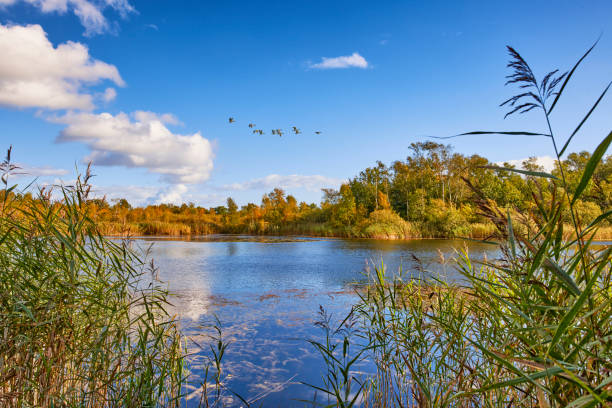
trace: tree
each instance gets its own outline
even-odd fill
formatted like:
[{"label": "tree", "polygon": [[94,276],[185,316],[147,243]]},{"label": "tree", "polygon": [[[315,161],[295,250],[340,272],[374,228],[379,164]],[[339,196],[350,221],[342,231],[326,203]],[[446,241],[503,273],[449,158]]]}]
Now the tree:
[{"label": "tree", "polygon": [[227,200],[227,205],[228,213],[230,214],[234,214],[237,212],[238,208],[238,207],[234,200],[230,197],[228,197]]}]

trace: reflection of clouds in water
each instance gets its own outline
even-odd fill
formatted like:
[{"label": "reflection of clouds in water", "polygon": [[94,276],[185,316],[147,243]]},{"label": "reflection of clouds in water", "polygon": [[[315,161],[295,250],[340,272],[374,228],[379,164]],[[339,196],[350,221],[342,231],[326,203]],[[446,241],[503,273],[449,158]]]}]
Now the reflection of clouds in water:
[{"label": "reflection of clouds in water", "polygon": [[[275,395],[282,395],[282,391],[288,387],[297,387],[297,391],[301,393],[309,392],[306,388],[298,385],[299,381],[317,381],[304,376],[304,370],[309,371],[308,367],[316,366],[320,363],[317,352],[306,344],[306,340],[319,335],[320,331],[313,326],[313,322],[316,317],[316,308],[310,305],[329,297],[325,294],[316,295],[302,291],[280,291],[278,296],[262,302],[254,295],[238,306],[228,301],[228,307],[220,307],[215,310],[221,321],[224,342],[229,343],[223,363],[223,372],[228,375],[226,385],[250,401],[256,400],[266,405],[266,401],[275,400]],[[209,325],[194,321],[183,330],[200,346],[193,344],[187,351],[191,354],[189,364],[196,381],[203,371],[207,360],[206,355],[208,351],[206,347],[214,333]],[[306,310],[296,305],[296,293],[302,299],[306,300],[309,306]],[[200,391],[193,389],[190,397],[194,398]],[[347,304],[352,296],[348,295],[344,297]],[[338,291],[338,298],[343,295]]]},{"label": "reflection of clouds in water", "polygon": [[288,357],[290,358],[285,359],[282,361],[282,365],[284,366],[290,363],[294,363],[297,365],[302,365],[303,363],[300,359],[292,357]]},{"label": "reflection of clouds in water", "polygon": [[[288,394],[298,393],[307,399],[311,391],[298,383],[304,381],[317,384],[320,378],[313,378],[313,367],[319,367],[320,357],[316,350],[306,344],[308,339],[317,338],[323,333],[312,324],[317,318],[315,304],[329,303],[331,294],[334,298],[331,309],[340,319],[354,299],[353,289],[345,289],[316,294],[302,290],[281,290],[275,296],[262,301],[258,295],[242,296],[242,303],[213,296],[214,302],[207,304],[221,320],[224,342],[229,343],[223,363],[223,371],[226,375],[225,385],[250,401],[256,401],[265,405],[274,401],[285,401]],[[192,372],[192,382],[201,381],[207,359],[208,347],[213,333],[210,323],[213,319],[201,318],[188,321],[184,330],[199,346],[194,343],[188,349],[190,356],[189,366]],[[202,390],[194,388],[189,391],[189,398],[194,401],[199,399]],[[354,366],[359,373],[367,371],[362,363]]]},{"label": "reflection of clouds in water", "polygon": [[272,393],[283,391],[285,389],[290,385],[301,385],[301,382],[294,382],[293,379],[298,375],[295,375],[284,381],[274,381],[264,380],[263,382],[252,385],[251,390],[256,394],[249,401],[250,405],[258,401],[268,395]]},{"label": "reflection of clouds in water", "polygon": [[175,293],[172,299],[173,309],[182,319],[188,319],[194,322],[199,321],[202,317],[210,312],[211,305],[215,303],[211,292],[210,285],[202,271],[205,265],[188,262],[189,259],[198,259],[212,250],[208,246],[192,244],[181,242],[158,242],[153,245],[151,255],[157,263],[160,271],[159,278],[164,281],[170,282],[171,291]]},{"label": "reflection of clouds in water", "polygon": [[176,312],[180,317],[182,319],[189,319],[194,322],[199,321],[201,317],[209,312],[210,304],[210,293],[208,288],[203,285],[201,287],[188,292],[184,291],[179,295],[174,296],[172,303]]}]

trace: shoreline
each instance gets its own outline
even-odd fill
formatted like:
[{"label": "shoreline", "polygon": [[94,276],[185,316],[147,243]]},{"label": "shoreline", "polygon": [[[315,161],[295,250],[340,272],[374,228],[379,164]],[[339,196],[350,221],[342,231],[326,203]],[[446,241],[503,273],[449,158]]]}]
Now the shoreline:
[{"label": "shoreline", "polygon": [[[377,241],[389,241],[402,242],[431,240],[450,241],[471,241],[477,243],[496,244],[492,241],[486,241],[478,238],[462,237],[426,237],[400,238],[361,237],[320,236],[303,234],[280,234],[276,235],[266,234],[244,234],[222,233],[216,233],[214,234],[172,235],[155,234],[153,235],[140,234],[136,235],[124,234],[102,234],[106,237],[114,239],[123,238],[137,239],[156,238],[160,238],[179,241],[183,240],[202,239],[217,237],[233,237],[238,238],[243,237],[248,238],[275,239],[296,240],[302,238],[316,239],[337,240]],[[600,238],[602,239],[594,239],[593,242],[608,242],[612,243],[612,239]]]}]

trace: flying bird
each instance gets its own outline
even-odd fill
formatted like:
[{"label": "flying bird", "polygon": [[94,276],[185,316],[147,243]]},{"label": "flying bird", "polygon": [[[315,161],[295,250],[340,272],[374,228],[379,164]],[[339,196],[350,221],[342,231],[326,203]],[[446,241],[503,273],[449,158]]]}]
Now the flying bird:
[{"label": "flying bird", "polygon": [[229,117],[229,123],[234,123],[235,121],[236,120],[232,117]]},{"label": "flying bird", "polygon": [[315,131],[314,133],[318,135],[319,135],[323,132],[319,131]]},{"label": "flying bird", "polygon": [[295,126],[291,127],[293,128],[293,132],[297,135],[301,133],[300,129],[299,129]]},{"label": "flying bird", "polygon": [[284,132],[280,129],[273,129],[272,132],[272,134],[276,134],[280,136],[278,137],[282,137],[283,133]]},{"label": "flying bird", "polygon": [[248,126],[250,128],[254,128],[255,126],[255,124],[251,123],[249,123]]},{"label": "flying bird", "polygon": [[255,129],[251,132],[254,134],[258,133],[259,135],[263,135],[264,133],[264,131],[260,129]]}]

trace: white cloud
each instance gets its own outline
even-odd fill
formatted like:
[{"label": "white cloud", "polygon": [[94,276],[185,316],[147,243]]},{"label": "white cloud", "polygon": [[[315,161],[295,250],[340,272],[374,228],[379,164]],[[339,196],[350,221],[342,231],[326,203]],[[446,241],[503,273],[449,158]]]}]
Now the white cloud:
[{"label": "white cloud", "polygon": [[124,82],[115,66],[92,58],[89,54],[88,48],[83,44],[69,41],[54,47],[40,25],[10,26],[0,25],[0,97],[0,105],[25,108],[34,107],[53,109],[93,109],[92,96],[80,91],[84,85],[93,84],[102,80],[110,80],[119,86],[123,86]]},{"label": "white cloud", "polygon": [[150,112],[137,111],[130,115],[122,113],[115,115],[108,113],[68,113],[64,116],[48,118],[54,122],[68,125],[57,138],[57,142],[82,142],[91,149],[90,155],[84,158],[84,161],[91,161],[98,166],[123,166],[133,168],[146,168],[149,172],[161,175],[163,180],[175,184],[184,184],[199,183],[208,179],[213,167],[213,153],[211,143],[198,132],[190,135],[173,134],[165,125],[177,123],[177,119],[171,114],[160,115]]},{"label": "white cloud", "polygon": [[311,68],[320,69],[331,69],[346,68],[355,67],[364,69],[368,67],[369,65],[365,58],[355,51],[352,55],[346,56],[341,56],[333,58],[322,57],[322,61],[319,63],[310,65]]},{"label": "white cloud", "polygon": [[[223,194],[214,193],[210,194],[192,190],[189,186],[178,184],[180,185],[154,186],[132,185],[104,185],[106,186],[94,185],[92,188],[92,197],[101,198],[105,196],[109,203],[116,199],[125,198],[133,206],[144,206],[154,204],[168,203],[179,204],[193,202],[197,205],[210,206],[215,206],[224,204],[227,197]],[[56,184],[67,184],[65,182]]]},{"label": "white cloud", "polygon": [[119,13],[122,18],[126,18],[129,13],[135,12],[135,10],[128,0],[98,0],[93,2],[88,0],[0,0],[0,5],[5,6],[11,5],[21,1],[28,3],[38,8],[44,13],[50,13],[55,12],[60,14],[64,14],[69,11],[73,12],[79,19],[81,23],[85,28],[85,35],[89,36],[113,31],[113,27],[103,15],[104,9],[110,8]]},{"label": "white cloud", "polygon": [[[556,159],[550,156],[540,156],[536,158],[536,164],[543,167],[545,171],[550,172],[555,168]],[[523,159],[519,159],[506,161],[506,163],[510,164],[514,166],[519,169],[523,169],[523,162],[529,160],[527,157]],[[503,162],[499,162],[495,165],[503,165]]]},{"label": "white cloud", "polygon": [[183,184],[177,184],[175,185],[171,185],[159,190],[154,197],[149,198],[148,200],[158,204],[161,203],[169,203],[178,205],[184,203],[183,196],[189,189]]},{"label": "white cloud", "polygon": [[103,94],[102,93],[102,98],[105,102],[109,102],[115,99],[117,95],[116,89],[108,87],[110,88],[106,88]]},{"label": "white cloud", "polygon": [[331,187],[338,187],[345,181],[339,179],[331,178],[320,175],[287,175],[285,176],[272,174],[263,178],[255,179],[240,183],[234,183],[222,186],[221,189],[226,190],[240,191],[245,190],[258,190],[271,189],[277,187],[285,189],[292,188],[303,188],[310,191],[317,191],[322,188]]}]

